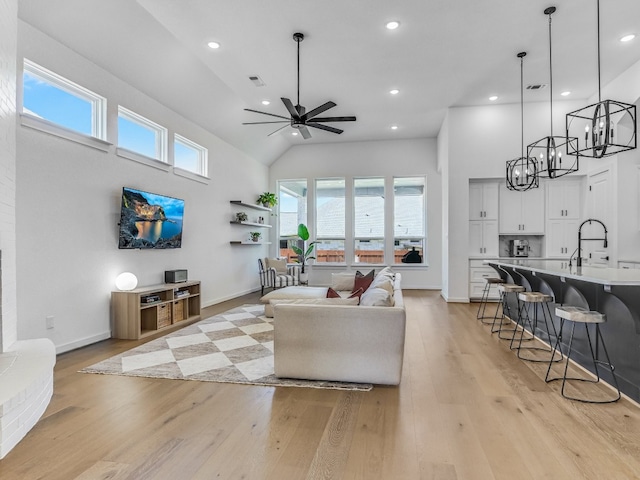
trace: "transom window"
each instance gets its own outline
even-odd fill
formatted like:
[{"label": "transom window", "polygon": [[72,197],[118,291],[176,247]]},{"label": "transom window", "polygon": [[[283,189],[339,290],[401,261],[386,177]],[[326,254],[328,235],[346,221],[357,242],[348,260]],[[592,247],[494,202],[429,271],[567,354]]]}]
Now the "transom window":
[{"label": "transom window", "polygon": [[106,99],[99,95],[29,60],[24,58],[23,83],[23,98],[22,113],[78,133],[106,141]]},{"label": "transom window", "polygon": [[174,167],[206,177],[208,174],[208,150],[204,147],[177,134],[174,134]]},{"label": "transom window", "polygon": [[126,108],[118,106],[118,147],[134,153],[166,163],[167,163],[167,129]]}]

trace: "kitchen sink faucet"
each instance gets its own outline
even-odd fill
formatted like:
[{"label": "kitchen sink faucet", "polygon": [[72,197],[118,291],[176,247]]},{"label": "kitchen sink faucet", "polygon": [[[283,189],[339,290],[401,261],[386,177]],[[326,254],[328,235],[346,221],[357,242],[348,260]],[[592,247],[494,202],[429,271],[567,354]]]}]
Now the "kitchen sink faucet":
[{"label": "kitchen sink faucet", "polygon": [[[582,241],[603,241],[603,247],[607,248],[608,244],[607,237],[607,229],[605,225],[602,221],[595,219],[587,219],[579,226],[578,233],[577,263],[575,264],[579,267],[583,266],[582,265],[581,249],[582,249],[581,245]],[[583,226],[587,223],[591,224],[592,222],[596,222],[602,225],[604,232],[604,238],[582,238],[582,235],[581,231]]]}]

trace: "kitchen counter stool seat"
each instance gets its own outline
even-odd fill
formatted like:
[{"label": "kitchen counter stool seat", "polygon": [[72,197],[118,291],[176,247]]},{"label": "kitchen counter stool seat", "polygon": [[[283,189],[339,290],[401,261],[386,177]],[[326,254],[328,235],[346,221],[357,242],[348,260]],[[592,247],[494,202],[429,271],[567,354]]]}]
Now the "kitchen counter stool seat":
[{"label": "kitchen counter stool seat", "polygon": [[[477,313],[477,319],[481,320],[485,324],[490,324],[493,322],[486,322],[482,319],[489,318],[493,318],[485,316],[485,311],[488,300],[490,293],[491,287],[499,285],[504,283],[504,280],[500,278],[488,277],[485,280],[485,286],[484,286],[480,303]],[[496,313],[499,307],[496,306]]]},{"label": "kitchen counter stool seat", "polygon": [[[554,347],[554,352],[561,347],[561,337],[565,320],[572,322],[572,326],[564,370],[562,377],[550,378],[552,363],[549,363],[545,381],[550,382],[556,380],[562,380],[561,394],[565,398],[585,403],[612,403],[618,401],[621,396],[613,365],[612,366],[600,328],[600,324],[605,323],[607,319],[605,314],[595,311],[590,311],[584,308],[568,306],[558,306],[555,314],[561,319],[560,332]],[[569,362],[571,357],[576,324],[584,324],[596,378],[572,377],[567,376]],[[596,384],[600,382],[599,365],[605,365],[611,373],[617,394],[614,398],[598,400],[568,395],[565,390],[566,385],[568,381],[584,382]],[[598,355],[598,349],[601,345],[606,360],[599,360]],[[595,344],[592,340],[592,336],[589,331],[590,324],[595,331]]]},{"label": "kitchen counter stool seat", "polygon": [[[563,360],[562,352],[560,349],[560,358],[556,357],[556,350],[551,347],[551,336],[556,337],[556,345],[558,336],[553,321],[549,305],[554,300],[552,296],[539,292],[534,292],[528,291],[517,294],[520,303],[520,307],[516,329],[520,328],[520,336],[515,347],[517,333],[514,332],[510,346],[517,351],[517,357],[522,360],[541,363],[556,362]],[[549,346],[522,346],[522,342],[526,340],[532,340],[535,336],[539,318],[538,314],[539,310],[542,312],[542,320],[544,322],[549,341]],[[523,351],[533,351],[549,353],[551,358],[541,358],[538,356],[523,356]],[[527,338],[525,336],[526,326],[529,326],[531,336]]]}]

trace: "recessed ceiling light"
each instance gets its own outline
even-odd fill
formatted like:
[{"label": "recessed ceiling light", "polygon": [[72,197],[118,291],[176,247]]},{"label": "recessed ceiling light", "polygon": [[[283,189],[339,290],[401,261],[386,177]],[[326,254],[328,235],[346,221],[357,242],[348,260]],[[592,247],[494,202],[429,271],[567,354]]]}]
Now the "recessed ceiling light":
[{"label": "recessed ceiling light", "polygon": [[390,30],[394,30],[398,28],[400,24],[398,21],[391,21],[385,24],[386,28]]},{"label": "recessed ceiling light", "polygon": [[390,128],[393,130],[397,130],[398,128],[398,126],[396,125],[392,125]]},{"label": "recessed ceiling light", "polygon": [[263,106],[264,104],[265,106],[270,104],[270,101],[268,100],[264,100],[261,102]]},{"label": "recessed ceiling light", "polygon": [[635,34],[628,34],[630,35],[626,35],[621,38],[620,39],[621,42],[628,42],[634,39],[635,38]]},{"label": "recessed ceiling light", "polygon": [[567,96],[571,94],[571,92],[569,91],[563,91],[562,93],[561,91],[561,96]]},{"label": "recessed ceiling light", "polygon": [[491,101],[494,101],[498,99],[498,96],[494,96],[496,95],[489,97],[490,102]]},{"label": "recessed ceiling light", "polygon": [[292,134],[293,136],[297,136],[299,134],[297,133],[299,132],[296,131],[292,132]]},{"label": "recessed ceiling light", "polygon": [[388,92],[392,95],[397,95],[399,92],[399,90],[397,89],[393,89]]},{"label": "recessed ceiling light", "polygon": [[216,49],[220,48],[220,44],[219,43],[214,41],[211,41],[207,43],[207,46],[212,49]]}]

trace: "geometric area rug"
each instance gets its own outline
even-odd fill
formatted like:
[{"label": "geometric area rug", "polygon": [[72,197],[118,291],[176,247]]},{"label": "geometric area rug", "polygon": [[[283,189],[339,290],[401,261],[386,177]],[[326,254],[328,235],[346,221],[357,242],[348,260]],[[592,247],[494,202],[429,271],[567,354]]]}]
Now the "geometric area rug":
[{"label": "geometric area rug", "polygon": [[264,305],[244,305],[200,321],[83,369],[79,372],[157,378],[273,386],[282,386],[367,391],[372,390],[372,384],[366,384],[277,378],[274,374],[273,357],[273,319],[264,317]]}]

